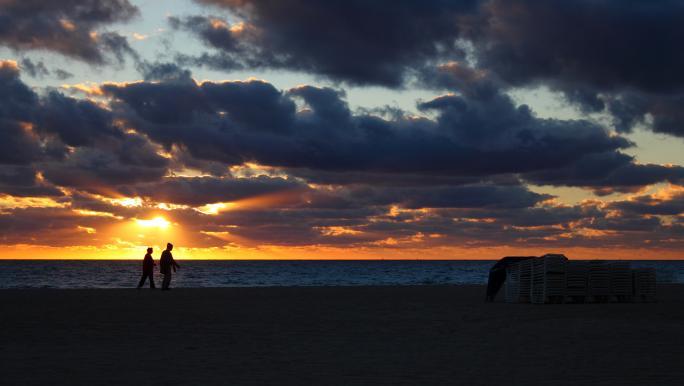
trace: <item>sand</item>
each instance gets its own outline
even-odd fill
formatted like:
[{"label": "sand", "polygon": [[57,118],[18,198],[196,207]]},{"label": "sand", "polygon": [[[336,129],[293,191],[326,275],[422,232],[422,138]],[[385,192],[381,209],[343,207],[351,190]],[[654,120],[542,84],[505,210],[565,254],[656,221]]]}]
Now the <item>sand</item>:
[{"label": "sand", "polygon": [[628,384],[681,384],[684,379],[684,286],[660,286],[658,304],[525,305],[482,302],[485,288],[474,286],[178,289],[168,292],[144,290],[0,290],[0,384],[5,385],[57,384],[120,385],[326,385],[569,384],[623,385]]}]

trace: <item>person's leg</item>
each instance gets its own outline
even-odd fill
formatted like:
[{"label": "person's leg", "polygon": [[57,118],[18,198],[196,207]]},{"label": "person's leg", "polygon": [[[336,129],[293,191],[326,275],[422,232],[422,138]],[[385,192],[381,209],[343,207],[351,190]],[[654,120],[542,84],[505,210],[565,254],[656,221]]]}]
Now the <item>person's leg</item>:
[{"label": "person's leg", "polygon": [[146,272],[145,274],[144,272],[138,284],[137,288],[141,288],[144,284],[145,280],[147,276]]},{"label": "person's leg", "polygon": [[155,286],[155,285],[153,273],[149,273],[150,288],[153,289],[157,288]]},{"label": "person's leg", "polygon": [[171,274],[170,272],[164,274],[164,278],[162,284],[162,288],[163,290],[167,290],[169,286],[171,278]]}]

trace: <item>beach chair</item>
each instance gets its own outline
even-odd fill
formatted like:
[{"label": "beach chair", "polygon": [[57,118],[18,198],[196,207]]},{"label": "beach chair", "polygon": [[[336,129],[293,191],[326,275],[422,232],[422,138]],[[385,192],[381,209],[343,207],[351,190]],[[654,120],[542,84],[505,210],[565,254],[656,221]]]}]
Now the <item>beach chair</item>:
[{"label": "beach chair", "polygon": [[516,303],[520,302],[520,264],[516,263],[511,265],[507,268],[507,272],[505,284],[505,302],[510,303]]},{"label": "beach chair", "polygon": [[578,303],[585,302],[588,295],[588,279],[589,265],[587,261],[568,261],[566,265],[566,287],[565,294],[567,301]]},{"label": "beach chair", "polygon": [[519,301],[521,303],[529,303],[531,300],[531,291],[532,269],[532,264],[533,258],[528,260],[524,260],[518,263],[519,264],[520,274]]},{"label": "beach chair", "polygon": [[536,304],[553,303],[563,303],[566,290],[566,269],[567,259],[564,255],[548,254],[531,261],[531,302]]},{"label": "beach chair", "polygon": [[530,303],[531,273],[531,260],[524,260],[510,265],[507,268],[507,273],[505,285],[505,301],[508,303]]},{"label": "beach chair", "polygon": [[610,280],[610,288],[611,296],[615,301],[622,302],[630,302],[633,298],[633,276],[632,271],[630,268],[630,263],[626,261],[617,261],[609,264]]},{"label": "beach chair", "polygon": [[606,261],[594,260],[589,261],[588,284],[588,293],[589,297],[592,302],[607,302],[610,298],[611,293],[610,284],[610,272]]},{"label": "beach chair", "polygon": [[654,268],[639,268],[633,270],[634,286],[634,297],[636,301],[643,302],[656,302],[656,273]]}]

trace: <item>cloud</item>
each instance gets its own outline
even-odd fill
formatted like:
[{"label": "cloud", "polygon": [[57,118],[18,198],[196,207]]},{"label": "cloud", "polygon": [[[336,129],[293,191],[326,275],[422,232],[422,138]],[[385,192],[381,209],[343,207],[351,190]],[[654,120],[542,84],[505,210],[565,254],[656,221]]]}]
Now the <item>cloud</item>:
[{"label": "cloud", "polygon": [[[536,118],[526,106],[516,107],[512,100],[497,88],[485,93],[442,96],[420,104],[421,110],[435,114],[436,119],[416,118],[404,114],[388,119],[368,113],[352,113],[340,91],[303,85],[284,92],[263,81],[197,83],[187,80],[104,85],[100,88],[115,100],[116,114],[125,118],[128,124],[168,148],[180,145],[196,158],[222,162],[233,166],[252,161],[267,166],[341,172],[428,174],[437,176],[464,177],[528,172],[556,168],[569,165],[587,155],[614,151],[631,146],[630,142],[620,136],[612,136],[603,128],[587,121],[568,121]],[[297,103],[302,103],[303,109],[297,110]]]},{"label": "cloud", "polygon": [[98,138],[107,137],[120,137],[124,134],[114,123],[114,118],[110,112],[90,100],[78,99],[66,96],[56,91],[49,91],[41,100],[41,107],[37,114],[37,122],[41,131],[57,134],[64,143],[71,146],[81,146],[88,145]]},{"label": "cloud", "polygon": [[38,102],[37,95],[19,79],[19,70],[15,62],[7,61],[0,61],[0,111],[0,164],[26,164],[41,159],[43,151],[38,138],[34,135],[31,121]]},{"label": "cloud", "polygon": [[656,2],[611,0],[598,2],[589,0],[569,2],[558,0],[492,0],[484,7],[476,20],[472,20],[468,36],[476,45],[478,64],[483,68],[491,70],[508,82],[517,85],[526,85],[539,81],[558,83],[563,87],[588,87],[606,91],[629,89],[660,93],[680,90],[684,84],[680,69],[684,64],[684,58],[679,54],[678,42],[684,35],[684,27],[680,22],[684,12],[684,6],[681,2],[668,0]]},{"label": "cloud", "polygon": [[114,195],[116,186],[136,183],[156,181],[162,178],[167,172],[169,160],[157,154],[156,149],[144,138],[134,135],[127,135],[120,140],[115,140],[97,147],[84,146],[76,148],[67,155],[63,161],[47,163],[43,166],[44,175],[47,180],[59,186],[75,188],[83,191],[109,195]]},{"label": "cloud", "polygon": [[25,58],[20,61],[21,70],[28,74],[30,77],[41,79],[47,76],[54,74],[54,78],[55,77],[60,80],[64,80],[73,77],[73,75],[67,71],[60,69],[55,69],[54,71],[50,71],[42,60],[35,62],[28,58]]},{"label": "cloud", "polygon": [[239,21],[231,23],[219,18],[203,16],[172,17],[168,20],[173,29],[189,31],[214,50],[198,56],[179,55],[180,64],[203,66],[230,71],[238,69],[281,69],[314,74],[338,82],[356,85],[377,85],[395,88],[417,85],[421,87],[458,89],[461,85],[444,78],[435,69],[457,61],[467,61],[500,80],[502,88],[547,86],[564,94],[568,102],[580,107],[584,113],[605,112],[613,116],[615,129],[626,133],[641,125],[658,132],[684,137],[684,79],[680,70],[684,62],[677,43],[684,38],[684,29],[680,22],[684,14],[684,4],[675,0],[652,2],[611,0],[607,1],[475,0],[471,1],[395,2],[304,2],[297,0],[273,2],[220,0],[195,0],[227,10]]},{"label": "cloud", "polygon": [[633,215],[655,215],[676,216],[684,213],[684,189],[680,188],[672,190],[668,195],[641,195],[628,199],[630,200],[617,201],[610,204],[608,208],[618,210]]},{"label": "cloud", "polygon": [[[112,192],[112,186],[134,182],[156,180],[165,175],[170,161],[158,154],[160,147],[151,143],[145,137],[132,133],[125,133],[110,110],[90,100],[67,97],[53,89],[40,96],[21,81],[16,63],[5,61],[0,63],[0,161],[0,165],[17,165],[3,167],[0,174],[8,178],[1,184],[4,192],[17,195],[26,195],[33,191],[36,195],[57,195],[51,183],[61,186],[80,188],[89,191],[103,191]],[[47,182],[37,181],[37,171],[42,172]],[[16,183],[8,182],[15,177]]]},{"label": "cloud", "polygon": [[398,205],[404,208],[412,209],[429,208],[496,208],[500,209],[513,208],[523,208],[532,207],[539,203],[553,197],[549,195],[535,193],[520,185],[506,185],[502,186],[479,184],[471,185],[442,187],[438,186],[424,187],[383,188],[365,187],[351,188],[347,196],[352,201],[361,205]]},{"label": "cloud", "polygon": [[52,186],[39,178],[38,172],[34,167],[29,166],[0,165],[0,194],[22,197],[62,196],[64,195],[60,190]]},{"label": "cloud", "polygon": [[586,111],[607,111],[615,116],[617,130],[630,132],[636,125],[645,123],[648,114],[654,121],[645,125],[656,131],[684,137],[684,116],[680,113],[684,98],[684,78],[681,71],[684,61],[678,46],[684,35],[684,28],[680,21],[684,15],[684,4],[678,1],[587,1],[491,0],[479,15],[470,21],[472,28],[468,30],[467,37],[474,44],[478,65],[482,68],[491,71],[512,86],[526,86],[544,84],[565,93],[569,101],[580,106]]},{"label": "cloud", "polygon": [[37,78],[41,78],[49,75],[50,72],[42,61],[39,61],[35,63],[28,58],[21,59],[21,66],[22,70],[28,73],[32,77]]},{"label": "cloud", "polygon": [[200,206],[211,203],[230,202],[261,195],[281,193],[295,190],[302,192],[308,189],[306,185],[298,181],[264,176],[249,178],[236,178],[228,177],[224,178],[208,177],[174,177],[166,178],[158,182],[125,186],[119,191],[127,196],[142,197],[151,201],[196,206]]},{"label": "cloud", "polygon": [[172,27],[192,31],[207,45],[216,49],[218,53],[205,55],[195,60],[195,64],[227,69],[244,68],[272,68],[309,72],[352,84],[400,87],[412,70],[428,62],[443,58],[457,59],[465,54],[456,43],[461,28],[457,20],[461,15],[476,11],[479,1],[433,1],[429,2],[401,1],[357,1],[307,2],[292,0],[274,2],[215,0],[199,0],[198,3],[210,4],[227,9],[240,17],[243,21],[231,25],[221,19],[199,16],[169,19]]},{"label": "cloud", "polygon": [[[504,70],[488,63],[481,43],[495,38],[469,26],[456,8],[449,8],[460,15],[456,24],[419,38],[411,35],[413,25],[407,26],[407,46],[418,54],[411,59],[403,47],[381,47],[382,55],[368,55],[367,69],[354,68],[355,63],[329,61],[362,52],[364,43],[325,58],[316,47],[301,47],[303,62],[290,62],[286,56],[256,66],[300,69],[349,83],[402,87],[411,75],[424,86],[451,92],[417,104],[420,117],[398,109],[387,112],[350,108],[341,89],[303,85],[283,91],[261,80],[198,82],[179,63],[137,61],[143,82],[101,84],[83,99],[65,95],[54,89],[33,90],[20,80],[17,63],[5,61],[0,66],[0,192],[8,205],[21,201],[63,208],[33,208],[6,207],[0,211],[1,242],[61,245],[83,242],[101,244],[100,228],[133,219],[162,215],[190,236],[187,246],[261,245],[356,246],[366,248],[400,248],[404,246],[539,246],[636,247],[647,241],[661,247],[682,245],[681,194],[638,196],[614,202],[587,201],[571,206],[559,204],[552,195],[533,192],[525,184],[583,187],[602,195],[617,192],[635,192],[659,182],[683,185],[684,167],[640,163],[622,152],[634,144],[590,120],[542,119],[507,95],[509,87],[543,82],[565,92],[568,98],[592,111],[608,108],[627,130],[659,106],[653,122],[677,115],[676,90],[646,86],[633,79],[629,91],[605,84],[596,85],[563,75],[521,78],[520,83]],[[253,9],[231,2],[233,12],[242,12],[243,24],[230,24],[210,18],[171,19],[176,28],[192,30],[226,57],[244,66],[251,60],[265,60],[259,47],[279,43],[274,33],[292,27],[290,19],[268,31],[262,15],[269,3]],[[466,33],[474,39],[473,55],[483,55],[478,68],[469,65],[455,45],[451,54],[425,47],[454,39]],[[99,49],[126,54],[126,41],[99,31]],[[454,4],[437,2],[427,5],[416,21],[436,15],[433,7],[450,7]],[[398,3],[399,13],[417,10],[418,4]],[[340,42],[367,31],[345,31]],[[302,31],[322,22],[308,19]],[[393,22],[377,19],[381,28],[391,27]],[[284,41],[271,52],[292,47]],[[400,65],[385,69],[385,59]],[[226,207],[204,205],[231,201]],[[356,27],[362,30],[370,11]],[[30,61],[37,76],[41,65]],[[336,38],[323,33],[321,41]],[[316,5],[313,13],[326,11]]]},{"label": "cloud", "polygon": [[102,216],[84,216],[67,208],[17,208],[0,214],[0,227],[3,231],[0,237],[0,243],[5,245],[26,244],[58,247],[67,246],[102,245],[105,241],[96,234],[90,234],[83,230],[87,228],[96,229],[105,227],[116,222],[114,218]]},{"label": "cloud", "polygon": [[684,167],[678,166],[666,166],[655,164],[638,164],[634,162],[634,158],[619,152],[607,152],[588,155],[564,167],[527,173],[522,176],[527,181],[540,185],[571,186],[577,186],[590,188],[594,190],[596,194],[603,195],[615,192],[631,192],[636,191],[645,186],[665,181],[677,184],[684,184]]},{"label": "cloud", "polygon": [[71,73],[65,70],[61,69],[57,69],[53,71],[55,75],[58,79],[63,80],[69,79],[75,76]]},{"label": "cloud", "polygon": [[27,0],[4,0],[0,9],[0,44],[18,51],[33,50],[49,50],[76,59],[95,64],[104,64],[108,55],[113,54],[119,61],[123,61],[123,55],[132,52],[125,38],[115,32],[101,31],[102,28],[117,22],[126,22],[139,14],[138,9],[126,0],[99,1],[95,0],[63,0],[57,1]]},{"label": "cloud", "polygon": [[138,69],[146,81],[189,81],[191,78],[191,72],[175,63],[167,62],[150,62],[142,61],[138,63]]}]

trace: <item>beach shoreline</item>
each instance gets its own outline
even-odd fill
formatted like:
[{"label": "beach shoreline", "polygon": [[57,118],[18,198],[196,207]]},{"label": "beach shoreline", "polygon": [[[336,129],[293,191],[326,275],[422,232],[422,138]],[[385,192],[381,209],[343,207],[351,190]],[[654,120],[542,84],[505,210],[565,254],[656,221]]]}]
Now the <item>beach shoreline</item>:
[{"label": "beach shoreline", "polygon": [[286,384],[351,385],[494,384],[677,384],[684,376],[682,367],[684,332],[684,285],[659,285],[657,303],[544,305],[484,303],[484,285],[452,286],[297,287],[174,288],[171,292],[128,289],[0,289],[0,372],[6,385],[49,384],[164,384],[241,385]]}]

